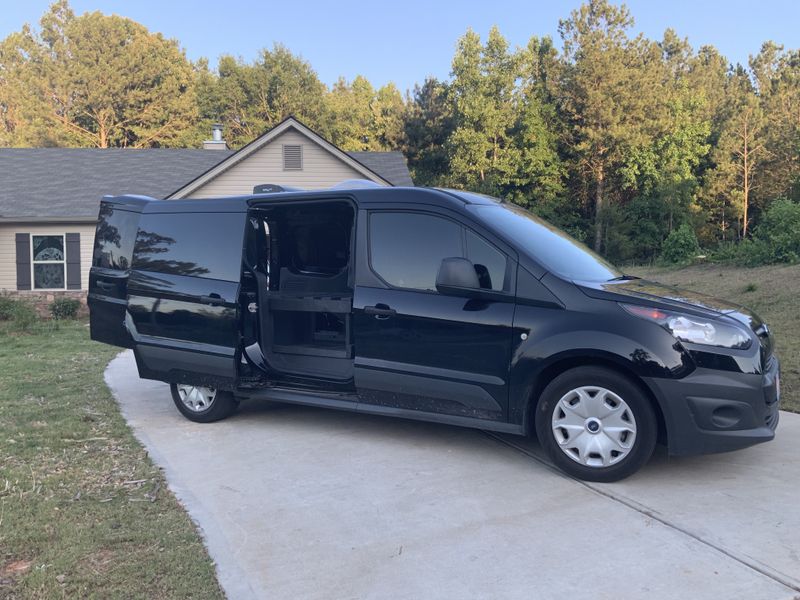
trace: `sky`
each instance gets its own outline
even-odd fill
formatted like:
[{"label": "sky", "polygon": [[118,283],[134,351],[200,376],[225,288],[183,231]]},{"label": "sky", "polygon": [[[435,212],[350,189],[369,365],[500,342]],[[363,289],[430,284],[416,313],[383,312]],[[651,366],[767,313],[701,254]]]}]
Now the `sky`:
[{"label": "sky", "polygon": [[[341,75],[350,80],[361,73],[377,86],[393,81],[404,92],[429,75],[447,79],[457,40],[470,27],[484,37],[495,24],[513,47],[526,45],[529,37],[549,35],[558,41],[558,22],[579,5],[581,1],[463,0],[454,2],[411,0],[399,2],[294,0],[278,2],[271,0],[193,0],[71,0],[72,9],[78,14],[94,10],[126,16],[179,41],[190,59],[208,58],[213,68],[219,55],[230,54],[252,61],[261,49],[280,42],[311,63],[323,82],[331,86]],[[636,22],[633,31],[660,40],[664,30],[670,26],[696,48],[707,43],[715,46],[732,62],[746,63],[749,55],[757,53],[763,41],[772,40],[789,48],[800,48],[800,0],[629,0],[627,4]],[[36,24],[51,2],[47,0],[0,0],[0,39],[26,23]]]}]

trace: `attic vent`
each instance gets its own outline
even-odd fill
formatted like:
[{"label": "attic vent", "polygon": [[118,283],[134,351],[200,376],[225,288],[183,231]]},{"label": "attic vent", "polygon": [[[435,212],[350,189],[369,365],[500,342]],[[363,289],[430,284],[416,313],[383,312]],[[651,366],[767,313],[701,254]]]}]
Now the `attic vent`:
[{"label": "attic vent", "polygon": [[283,150],[283,170],[303,170],[303,162],[302,145],[289,145],[287,144],[282,146]]}]

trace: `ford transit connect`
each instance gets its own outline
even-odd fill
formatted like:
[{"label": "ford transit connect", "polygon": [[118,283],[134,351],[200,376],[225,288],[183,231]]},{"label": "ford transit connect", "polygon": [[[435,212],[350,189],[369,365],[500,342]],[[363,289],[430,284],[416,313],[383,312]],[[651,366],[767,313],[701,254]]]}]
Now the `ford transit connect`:
[{"label": "ford transit connect", "polygon": [[628,276],[562,232],[520,208],[484,195],[441,189],[357,187],[309,192],[287,191],[217,199],[163,201],[130,196],[106,197],[101,204],[89,289],[92,339],[133,350],[141,377],[169,382],[176,408],[192,421],[211,422],[232,414],[241,398],[258,398],[438,422],[523,435],[535,434],[556,465],[575,478],[610,482],[630,475],[648,461],[658,440],[674,455],[729,451],[772,439],[778,422],[779,366],[770,329],[757,315],[741,306]]}]

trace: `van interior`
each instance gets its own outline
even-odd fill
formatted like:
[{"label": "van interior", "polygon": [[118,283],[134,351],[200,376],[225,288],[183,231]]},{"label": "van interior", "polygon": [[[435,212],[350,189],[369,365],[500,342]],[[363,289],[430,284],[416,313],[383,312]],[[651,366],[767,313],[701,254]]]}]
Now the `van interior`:
[{"label": "van interior", "polygon": [[353,356],[350,323],[353,292],[352,274],[353,232],[355,212],[351,203],[343,200],[327,200],[287,204],[280,203],[252,210],[250,214],[244,264],[245,280],[253,280],[258,311],[249,336],[258,341],[263,361],[256,360],[257,365],[271,376],[288,375],[338,380],[352,378]]}]

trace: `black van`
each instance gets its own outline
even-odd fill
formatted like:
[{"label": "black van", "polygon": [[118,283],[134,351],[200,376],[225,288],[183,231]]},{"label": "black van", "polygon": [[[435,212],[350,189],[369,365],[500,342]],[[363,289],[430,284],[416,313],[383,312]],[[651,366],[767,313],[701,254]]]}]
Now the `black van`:
[{"label": "black van", "polygon": [[586,480],[615,481],[633,473],[648,460],[658,439],[675,455],[728,451],[773,439],[778,420],[779,367],[770,330],[755,314],[739,306],[625,275],[567,235],[521,208],[478,194],[440,189],[359,187],[310,192],[295,191],[216,199],[163,201],[130,196],[104,198],[100,211],[89,293],[92,339],[134,350],[140,377],[170,382],[176,408],[192,421],[211,422],[232,414],[241,398],[259,398],[424,420],[525,435],[535,432],[554,462],[567,473]]}]

